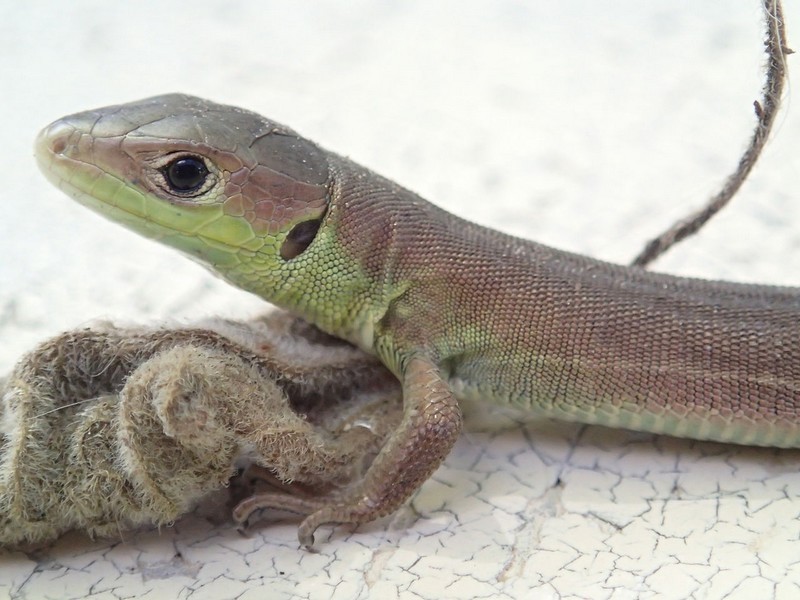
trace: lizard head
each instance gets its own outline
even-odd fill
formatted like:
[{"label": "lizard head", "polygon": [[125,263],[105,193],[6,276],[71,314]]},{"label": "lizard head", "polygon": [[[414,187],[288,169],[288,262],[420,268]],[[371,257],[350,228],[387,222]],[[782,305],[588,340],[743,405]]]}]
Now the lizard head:
[{"label": "lizard head", "polygon": [[137,232],[178,249],[236,285],[333,329],[346,316],[329,314],[320,317],[314,312],[342,310],[332,289],[360,284],[355,262],[337,259],[336,239],[326,222],[331,204],[332,175],[327,152],[283,126],[248,111],[181,94],[171,94],[70,115],[51,123],[36,139],[36,156],[42,170],[55,185],[89,208]]}]

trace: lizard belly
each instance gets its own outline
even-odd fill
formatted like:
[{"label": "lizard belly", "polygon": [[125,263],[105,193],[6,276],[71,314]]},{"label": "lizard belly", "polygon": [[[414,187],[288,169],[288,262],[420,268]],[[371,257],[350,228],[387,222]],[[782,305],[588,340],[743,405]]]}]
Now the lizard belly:
[{"label": "lizard belly", "polygon": [[654,391],[649,398],[638,398],[633,396],[601,397],[589,395],[574,395],[556,396],[540,389],[524,395],[510,393],[493,385],[486,380],[478,380],[454,374],[448,381],[454,393],[458,398],[474,402],[485,402],[522,410],[535,416],[588,424],[696,439],[749,445],[790,448],[800,447],[800,422],[777,418],[767,419],[744,410],[721,410],[704,403],[686,403]]}]

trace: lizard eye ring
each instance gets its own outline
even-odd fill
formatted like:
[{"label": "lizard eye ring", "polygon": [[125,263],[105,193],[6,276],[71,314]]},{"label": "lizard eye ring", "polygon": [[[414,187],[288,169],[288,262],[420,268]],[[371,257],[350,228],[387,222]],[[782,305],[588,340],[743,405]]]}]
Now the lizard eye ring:
[{"label": "lizard eye ring", "polygon": [[166,165],[162,170],[165,180],[171,190],[179,194],[189,194],[200,189],[206,181],[210,173],[203,160],[198,157],[192,156],[181,156]]},{"label": "lizard eye ring", "polygon": [[201,156],[181,152],[168,155],[154,162],[155,172],[152,179],[155,185],[168,194],[180,198],[189,199],[198,198],[214,187],[217,182],[217,170],[208,160]]}]

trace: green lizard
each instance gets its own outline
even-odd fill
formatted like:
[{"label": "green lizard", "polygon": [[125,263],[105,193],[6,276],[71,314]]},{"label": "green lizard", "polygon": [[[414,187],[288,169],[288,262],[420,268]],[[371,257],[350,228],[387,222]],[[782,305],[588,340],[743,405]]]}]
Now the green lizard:
[{"label": "green lizard", "polygon": [[394,511],[429,477],[448,453],[460,432],[459,397],[519,407],[550,417],[723,442],[784,447],[800,447],[800,289],[695,280],[613,265],[502,234],[450,215],[402,187],[299,136],[290,129],[251,112],[184,95],[167,95],[68,116],[49,125],[37,139],[37,156],[44,173],[67,194],[109,218],[190,255],[233,284],[258,295],[377,356],[402,382],[404,418],[352,495],[305,500],[300,509],[308,514],[298,530],[301,542],[309,547],[320,524],[363,523]]}]

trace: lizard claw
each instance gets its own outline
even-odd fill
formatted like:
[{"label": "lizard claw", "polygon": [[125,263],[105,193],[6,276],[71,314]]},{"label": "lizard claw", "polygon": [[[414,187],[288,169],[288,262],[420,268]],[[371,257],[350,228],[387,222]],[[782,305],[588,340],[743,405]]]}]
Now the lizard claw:
[{"label": "lizard claw", "polygon": [[314,534],[318,526],[313,522],[309,524],[310,518],[306,518],[301,524],[298,529],[298,539],[302,547],[309,551],[313,551],[313,547],[315,542],[315,538]]},{"label": "lizard claw", "polygon": [[383,512],[376,513],[375,509],[371,509],[357,504],[337,504],[325,506],[305,518],[298,527],[298,537],[300,544],[308,550],[312,550],[315,542],[315,532],[321,525],[341,525],[348,524],[357,525],[371,521],[387,514]]}]

